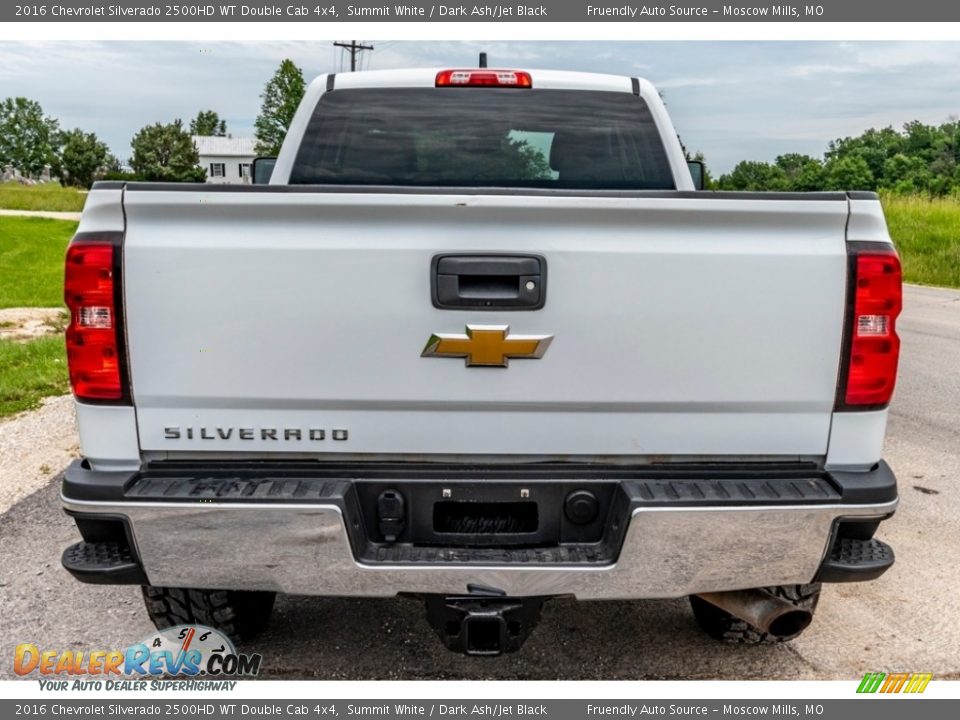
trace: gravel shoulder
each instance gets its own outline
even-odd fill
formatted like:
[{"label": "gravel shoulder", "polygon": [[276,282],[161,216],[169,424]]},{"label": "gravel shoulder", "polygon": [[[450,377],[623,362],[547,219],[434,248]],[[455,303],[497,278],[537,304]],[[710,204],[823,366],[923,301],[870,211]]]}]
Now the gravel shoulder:
[{"label": "gravel shoulder", "polygon": [[72,396],[46,398],[39,409],[0,420],[0,513],[4,513],[16,503],[43,487],[73,459],[79,456],[79,449]]},{"label": "gravel shoulder", "polygon": [[67,311],[62,308],[0,308],[0,340],[12,340],[22,342],[60,332],[69,319]]},{"label": "gravel shoulder", "polygon": [[12,210],[6,209],[0,209],[0,216],[35,217],[80,222],[81,216],[81,212],[44,211]]}]

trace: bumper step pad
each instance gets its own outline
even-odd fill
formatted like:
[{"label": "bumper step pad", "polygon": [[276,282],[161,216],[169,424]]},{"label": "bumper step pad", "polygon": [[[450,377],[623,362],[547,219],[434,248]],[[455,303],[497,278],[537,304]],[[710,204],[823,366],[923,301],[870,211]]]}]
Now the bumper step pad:
[{"label": "bumper step pad", "polygon": [[[825,477],[801,477],[769,478],[664,479],[659,478],[624,481],[624,489],[636,506],[666,506],[670,507],[739,505],[822,504],[841,502],[841,495]],[[200,476],[194,477],[143,473],[125,491],[125,499],[147,501],[194,501],[208,499],[224,502],[339,502],[347,493],[351,481],[311,477],[280,477]]]},{"label": "bumper step pad", "polygon": [[828,556],[822,565],[816,580],[820,582],[852,582],[873,580],[880,576],[893,565],[895,558],[893,550],[890,546],[875,538],[867,540],[851,538],[837,538]]},{"label": "bumper step pad", "polygon": [[62,555],[62,564],[73,576],[82,582],[96,584],[148,584],[146,576],[126,543],[111,541],[101,542],[79,542],[67,548]]}]

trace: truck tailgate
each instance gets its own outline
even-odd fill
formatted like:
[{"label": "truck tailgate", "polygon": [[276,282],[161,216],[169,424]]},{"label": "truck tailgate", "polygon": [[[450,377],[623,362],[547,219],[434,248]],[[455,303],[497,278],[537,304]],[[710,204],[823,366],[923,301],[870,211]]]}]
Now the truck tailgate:
[{"label": "truck tailgate", "polygon": [[[192,452],[433,454],[697,456],[824,456],[836,391],[846,290],[845,226],[849,207],[843,199],[735,199],[675,193],[614,197],[308,191],[283,187],[234,192],[180,191],[132,186],[125,193],[124,287],[130,373],[143,451]],[[431,302],[431,260],[440,253],[527,253],[543,256],[547,267],[546,303],[539,311],[437,310]],[[554,340],[542,358],[514,360],[507,368],[467,367],[462,359],[420,356],[432,334],[463,332],[466,325],[509,325],[511,333],[552,335]]]}]

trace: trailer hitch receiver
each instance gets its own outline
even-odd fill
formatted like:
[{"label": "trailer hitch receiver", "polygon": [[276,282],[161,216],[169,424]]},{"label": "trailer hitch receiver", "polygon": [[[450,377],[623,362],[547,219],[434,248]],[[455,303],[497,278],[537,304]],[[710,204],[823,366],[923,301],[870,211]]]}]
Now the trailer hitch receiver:
[{"label": "trailer hitch receiver", "polygon": [[544,597],[509,598],[501,596],[466,595],[458,596],[427,595],[425,599],[427,619],[448,649],[469,655],[484,656],[494,656],[519,650],[539,620]]}]

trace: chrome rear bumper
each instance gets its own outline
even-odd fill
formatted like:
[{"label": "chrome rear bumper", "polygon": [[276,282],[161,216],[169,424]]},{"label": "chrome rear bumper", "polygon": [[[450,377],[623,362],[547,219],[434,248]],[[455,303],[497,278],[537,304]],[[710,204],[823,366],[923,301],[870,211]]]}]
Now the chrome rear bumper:
[{"label": "chrome rear bumper", "polygon": [[898,501],[862,504],[850,503],[704,507],[645,507],[632,510],[616,561],[605,564],[566,564],[548,561],[537,549],[515,555],[509,563],[459,564],[455,555],[439,553],[432,561],[428,550],[411,552],[409,562],[374,563],[357,561],[341,508],[334,504],[288,503],[149,502],[122,500],[81,500],[63,497],[64,508],[75,517],[118,519],[127,523],[132,548],[152,586],[269,590],[303,595],[392,596],[400,593],[461,594],[472,584],[495,588],[512,597],[570,595],[585,599],[665,598],[773,585],[806,583],[814,580],[830,547],[838,521],[878,521],[892,515]]}]

